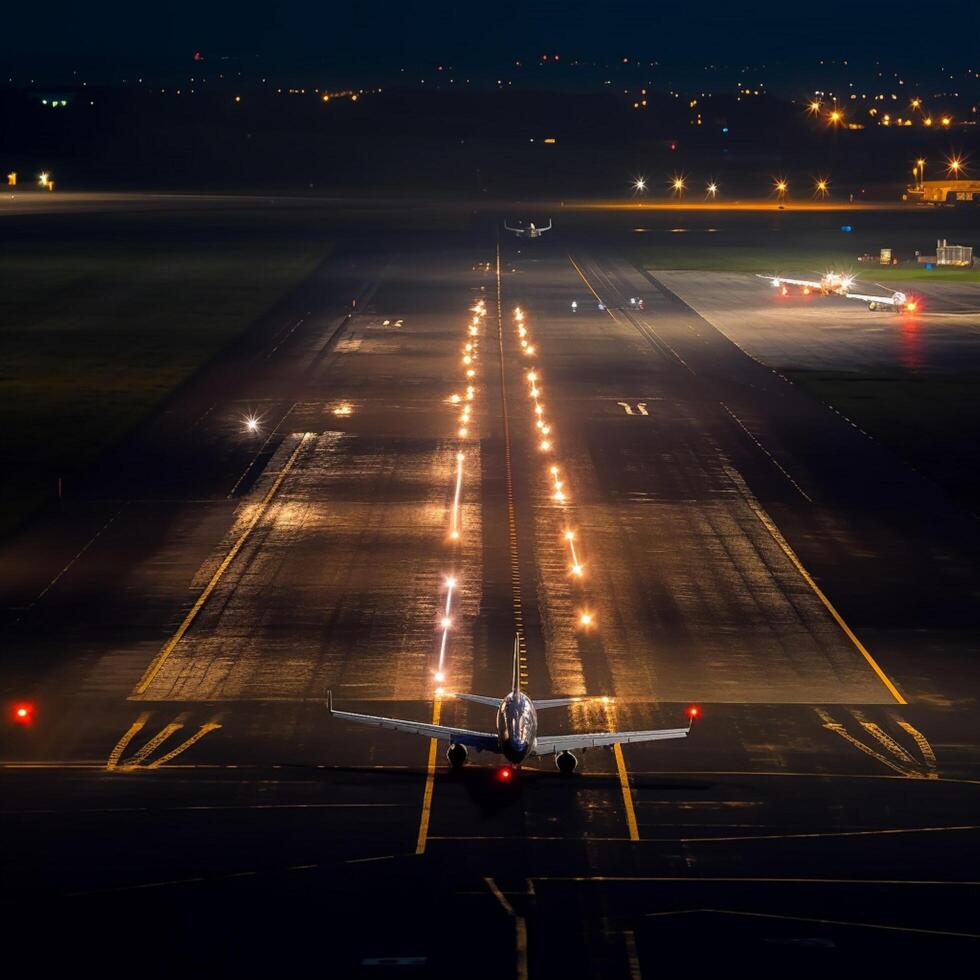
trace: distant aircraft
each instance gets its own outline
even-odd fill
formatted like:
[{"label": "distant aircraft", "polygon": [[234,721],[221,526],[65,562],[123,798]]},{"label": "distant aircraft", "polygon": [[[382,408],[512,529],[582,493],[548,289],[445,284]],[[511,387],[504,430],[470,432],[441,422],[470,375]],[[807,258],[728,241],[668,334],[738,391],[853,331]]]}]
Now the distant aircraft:
[{"label": "distant aircraft", "polygon": [[688,710],[688,727],[628,732],[606,732],[548,736],[539,736],[537,729],[537,710],[565,706],[590,699],[571,697],[533,701],[520,688],[519,659],[520,634],[515,638],[512,691],[503,699],[471,694],[453,694],[454,698],[497,708],[497,733],[486,733],[445,726],[335,710],[333,706],[332,692],[328,692],[328,710],[332,716],[349,721],[449,741],[446,758],[455,769],[463,766],[467,758],[467,747],[499,754],[517,767],[529,757],[554,755],[557,768],[564,774],[571,774],[578,764],[573,751],[599,747],[610,748],[617,744],[684,738],[690,734],[694,720],[699,714],[699,709],[692,705]]},{"label": "distant aircraft", "polygon": [[521,226],[511,227],[505,222],[504,226],[506,230],[516,234],[518,237],[537,238],[552,228],[552,222],[550,218],[546,226],[538,227],[532,221],[526,226]]},{"label": "distant aircraft", "polygon": [[770,282],[773,288],[780,289],[783,295],[787,295],[789,286],[797,286],[805,296],[815,291],[823,295],[833,294],[867,303],[869,310],[890,310],[894,312],[915,312],[918,308],[918,300],[901,291],[895,291],[889,296],[878,296],[850,292],[854,282],[854,277],[831,272],[821,277],[819,281],[760,275],[758,277]]}]

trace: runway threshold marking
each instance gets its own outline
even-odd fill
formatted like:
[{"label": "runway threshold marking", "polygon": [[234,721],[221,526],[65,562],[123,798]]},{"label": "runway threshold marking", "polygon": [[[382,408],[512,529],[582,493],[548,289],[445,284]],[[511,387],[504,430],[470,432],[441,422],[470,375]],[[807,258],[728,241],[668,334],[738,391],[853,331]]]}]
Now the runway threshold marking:
[{"label": "runway threshold marking", "polygon": [[898,704],[904,705],[908,703],[897,688],[817,584],[773,521],[757,502],[741,476],[734,468],[729,465],[724,467],[729,477],[736,486],[746,503],[816,596]]},{"label": "runway threshold marking", "polygon": [[[423,797],[415,855],[423,855],[426,849],[433,797],[438,741],[434,736],[430,741],[428,756],[426,780]],[[441,711],[441,698],[437,696],[433,702],[432,725],[440,725]]]},{"label": "runway threshold marking", "polygon": [[265,512],[291,470],[310,437],[310,433],[304,433],[263,499],[256,508],[247,525],[225,557],[174,634],[167,642],[147,668],[131,696],[139,696],[144,694],[196,618],[216,587],[225,572],[234,560]]}]

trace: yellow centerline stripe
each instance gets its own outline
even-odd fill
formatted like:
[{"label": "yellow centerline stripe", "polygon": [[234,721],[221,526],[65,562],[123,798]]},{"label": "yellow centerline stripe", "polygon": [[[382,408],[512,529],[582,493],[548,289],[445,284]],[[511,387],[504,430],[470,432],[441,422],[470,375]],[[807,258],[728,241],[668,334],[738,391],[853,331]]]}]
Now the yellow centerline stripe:
[{"label": "yellow centerline stripe", "polygon": [[[423,855],[426,848],[433,796],[438,741],[434,736],[430,741],[427,766],[427,772],[415,855]],[[437,697],[433,703],[432,725],[440,725],[441,709],[441,698]]]},{"label": "yellow centerline stripe", "polygon": [[621,745],[616,743],[613,748],[623,799],[630,841],[640,841],[631,790]]},{"label": "yellow centerline stripe", "polygon": [[295,463],[310,434],[305,433],[293,451],[289,459],[277,476],[271,487],[256,509],[248,524],[225,557],[200,595],[176,631],[160,651],[146,670],[132,694],[136,696],[144,694],[176,647],[180,642],[203,607],[225,572],[237,555],[265,512],[266,508],[280,488],[283,482]]},{"label": "yellow centerline stripe", "polygon": [[836,622],[888,690],[897,703],[906,706],[907,702],[886,674],[849,626],[803,565],[792,548],[766,513],[750,499],[746,497],[747,502],[765,528]]}]

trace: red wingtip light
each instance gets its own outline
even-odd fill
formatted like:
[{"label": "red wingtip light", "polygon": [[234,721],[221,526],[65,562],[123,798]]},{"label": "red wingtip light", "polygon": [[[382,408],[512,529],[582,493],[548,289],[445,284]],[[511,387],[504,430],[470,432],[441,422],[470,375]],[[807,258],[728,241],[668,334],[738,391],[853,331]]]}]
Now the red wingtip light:
[{"label": "red wingtip light", "polygon": [[26,703],[17,703],[13,709],[13,719],[17,724],[28,725],[32,722],[34,713],[33,705]]},{"label": "red wingtip light", "polygon": [[512,770],[508,767],[502,767],[498,773],[498,777],[501,781],[508,782],[512,777]]},{"label": "red wingtip light", "polygon": [[697,705],[693,705],[688,708],[686,712],[688,716],[692,721],[700,716],[700,709]]}]

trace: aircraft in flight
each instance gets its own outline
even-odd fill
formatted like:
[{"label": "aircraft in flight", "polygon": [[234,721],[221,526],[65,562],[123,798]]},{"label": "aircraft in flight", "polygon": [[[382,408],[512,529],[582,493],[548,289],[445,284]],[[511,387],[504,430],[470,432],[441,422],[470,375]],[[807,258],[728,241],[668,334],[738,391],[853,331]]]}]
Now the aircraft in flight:
[{"label": "aircraft in flight", "polygon": [[515,638],[512,691],[503,699],[473,694],[452,694],[454,698],[497,708],[497,732],[493,733],[336,710],[333,706],[332,693],[328,691],[328,710],[333,717],[352,722],[448,741],[447,759],[455,769],[465,765],[469,748],[501,754],[510,764],[518,766],[528,758],[553,755],[558,769],[564,774],[571,774],[578,764],[574,752],[600,747],[611,748],[617,744],[685,738],[690,734],[695,718],[701,713],[695,705],[687,709],[688,721],[687,727],[627,732],[603,732],[548,736],[538,734],[538,710],[564,706],[588,700],[581,697],[569,697],[534,701],[521,690],[519,668],[520,634]]},{"label": "aircraft in flight", "polygon": [[549,218],[548,225],[539,227],[533,222],[529,222],[527,226],[523,226],[519,225],[515,227],[510,226],[505,221],[504,226],[505,230],[512,232],[518,237],[537,238],[552,228],[552,222]]},{"label": "aircraft in flight", "polygon": [[806,280],[775,276],[758,275],[758,277],[770,282],[773,288],[779,289],[782,295],[788,295],[790,287],[799,287],[804,296],[816,291],[822,295],[837,295],[867,303],[869,310],[889,310],[893,312],[915,312],[918,308],[918,300],[902,291],[895,291],[889,296],[882,296],[854,293],[850,291],[854,283],[854,277],[831,272],[822,276],[820,280]]}]

